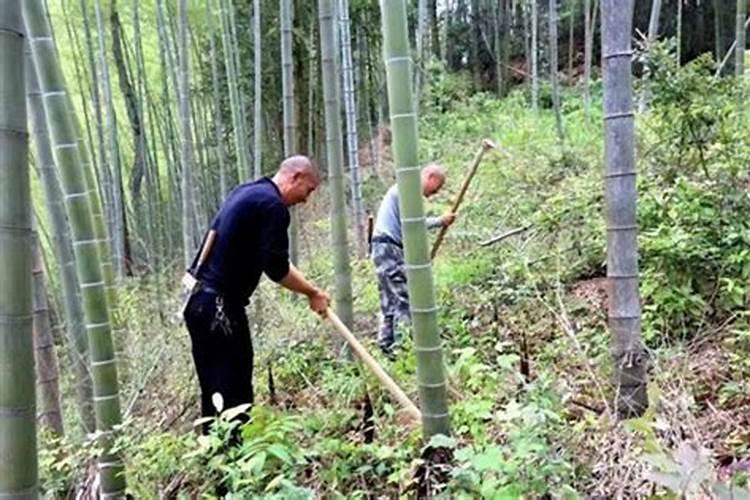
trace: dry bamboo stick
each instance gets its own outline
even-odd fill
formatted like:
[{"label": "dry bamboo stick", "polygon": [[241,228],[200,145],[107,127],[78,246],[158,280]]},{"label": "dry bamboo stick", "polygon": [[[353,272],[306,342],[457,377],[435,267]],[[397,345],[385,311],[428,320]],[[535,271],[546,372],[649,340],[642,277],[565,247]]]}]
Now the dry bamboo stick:
[{"label": "dry bamboo stick", "polygon": [[532,227],[530,224],[526,226],[520,227],[506,232],[498,236],[493,237],[487,240],[480,243],[480,246],[488,246],[496,243],[512,236],[526,231]]}]

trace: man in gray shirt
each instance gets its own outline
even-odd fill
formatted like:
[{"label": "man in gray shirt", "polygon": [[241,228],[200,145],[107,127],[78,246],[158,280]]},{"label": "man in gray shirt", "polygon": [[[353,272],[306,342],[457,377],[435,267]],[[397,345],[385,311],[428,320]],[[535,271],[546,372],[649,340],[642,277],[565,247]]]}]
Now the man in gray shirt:
[{"label": "man in gray shirt", "polygon": [[[408,322],[410,317],[403,248],[403,243],[397,185],[393,185],[385,194],[379,208],[372,238],[372,256],[376,269],[380,298],[381,314],[378,341],[383,351],[390,355],[393,346],[398,340],[395,329],[396,325],[401,322]],[[444,168],[436,164],[429,164],[421,170],[421,183],[423,195],[428,198],[438,192],[445,184],[446,176]],[[451,225],[455,219],[455,214],[447,213],[440,217],[428,217],[425,222],[428,229],[432,229]]]}]

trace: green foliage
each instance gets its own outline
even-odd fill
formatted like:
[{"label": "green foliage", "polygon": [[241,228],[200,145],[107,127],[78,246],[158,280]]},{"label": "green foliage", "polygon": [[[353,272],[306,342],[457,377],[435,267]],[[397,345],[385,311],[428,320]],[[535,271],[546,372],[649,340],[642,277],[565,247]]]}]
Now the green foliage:
[{"label": "green foliage", "polygon": [[[543,381],[528,388],[528,394],[522,401],[510,400],[503,408],[493,411],[479,402],[492,403],[486,397],[477,401],[476,413],[466,420],[483,421],[486,430],[491,422],[500,435],[483,437],[474,435],[470,441],[460,444],[457,440],[441,437],[433,440],[432,445],[452,448],[455,464],[445,491],[443,498],[476,498],[493,499],[516,498],[553,493],[561,498],[578,498],[571,484],[573,479],[571,465],[564,455],[552,445],[551,437],[555,436],[563,422],[560,417],[559,403],[551,387]],[[459,422],[468,415],[462,415],[460,403],[455,406],[455,419]],[[473,364],[472,371],[477,370]]]},{"label": "green foliage", "polygon": [[471,83],[465,74],[452,72],[448,71],[440,61],[431,58],[426,68],[427,74],[426,82],[428,82],[421,97],[420,105],[424,113],[440,113],[454,110],[455,105],[464,101],[472,95],[472,88]]},{"label": "green foliage", "polygon": [[247,405],[223,411],[219,417],[198,420],[196,424],[210,423],[210,432],[205,435],[165,433],[155,433],[148,436],[127,435],[119,444],[129,458],[130,490],[138,498],[155,498],[171,484],[176,484],[178,490],[200,492],[202,497],[213,498],[215,485],[221,485],[219,489],[244,498],[312,498],[312,492],[295,484],[296,473],[306,462],[297,438],[303,427],[300,417],[279,415],[261,407],[254,407],[249,414],[249,422],[243,424],[237,417],[245,413]]},{"label": "green foliage", "polygon": [[59,495],[64,495],[71,490],[84,471],[101,450],[90,436],[82,441],[76,438],[54,436],[45,429],[40,435],[39,460],[40,491],[50,496]]},{"label": "green foliage", "polygon": [[643,294],[646,301],[644,320],[646,338],[652,340],[661,333],[667,338],[692,336],[709,321],[717,322],[747,308],[750,294],[747,284],[750,274],[750,224],[746,216],[750,208],[748,165],[750,161],[750,139],[747,134],[747,115],[737,105],[736,96],[746,82],[729,79],[715,79],[712,75],[713,64],[709,56],[699,58],[683,67],[677,67],[668,51],[658,45],[650,59],[652,104],[653,108],[645,123],[647,132],[643,137],[646,155],[639,187],[642,194],[639,209],[642,232],[640,240],[643,262]]},{"label": "green foliage", "polygon": [[155,498],[160,491],[164,491],[174,479],[182,477],[199,479],[198,471],[187,466],[191,463],[183,458],[197,446],[196,436],[191,433],[180,434],[171,432],[157,432],[142,436],[143,441],[138,441],[138,436],[124,437],[120,444],[128,453],[128,461],[130,465],[128,473],[130,479],[129,488],[133,496],[137,498]]}]

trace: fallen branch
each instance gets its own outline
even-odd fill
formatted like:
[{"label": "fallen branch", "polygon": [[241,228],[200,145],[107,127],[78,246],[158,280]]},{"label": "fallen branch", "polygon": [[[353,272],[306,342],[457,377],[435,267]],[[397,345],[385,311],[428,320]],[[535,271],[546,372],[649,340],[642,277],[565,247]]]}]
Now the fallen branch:
[{"label": "fallen branch", "polygon": [[515,235],[526,231],[530,229],[532,225],[525,226],[508,231],[498,236],[496,236],[490,239],[480,243],[480,246],[485,247],[496,243]]}]

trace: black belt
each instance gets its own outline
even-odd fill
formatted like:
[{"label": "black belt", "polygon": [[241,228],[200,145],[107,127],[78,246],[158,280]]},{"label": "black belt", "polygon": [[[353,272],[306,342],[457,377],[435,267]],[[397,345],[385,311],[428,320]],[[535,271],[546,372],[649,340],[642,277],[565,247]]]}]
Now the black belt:
[{"label": "black belt", "polygon": [[200,282],[194,293],[204,292],[208,294],[213,295],[222,299],[224,304],[228,306],[235,306],[244,307],[247,302],[240,299],[236,299],[236,297],[227,296],[226,294],[219,290]]},{"label": "black belt", "polygon": [[384,234],[380,234],[372,238],[372,243],[386,243],[394,245],[400,248],[404,248],[402,244],[389,236]]}]

